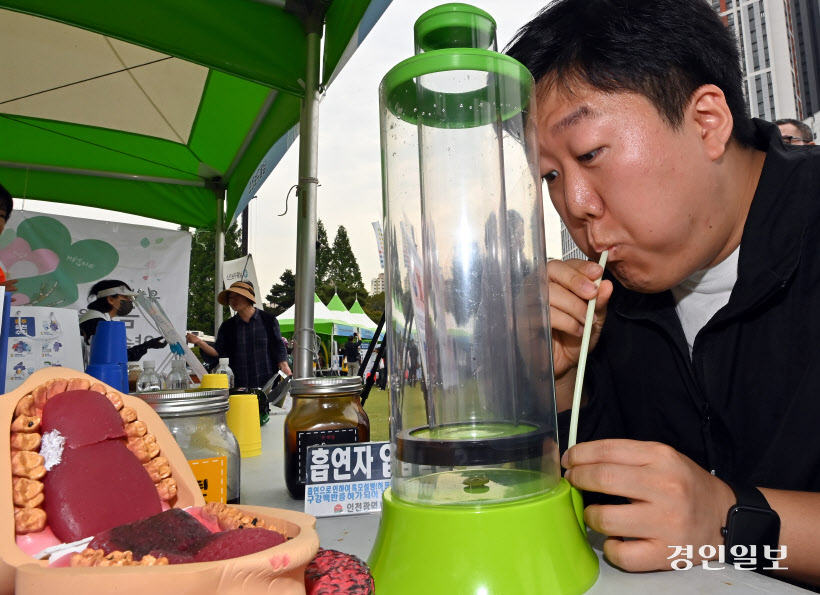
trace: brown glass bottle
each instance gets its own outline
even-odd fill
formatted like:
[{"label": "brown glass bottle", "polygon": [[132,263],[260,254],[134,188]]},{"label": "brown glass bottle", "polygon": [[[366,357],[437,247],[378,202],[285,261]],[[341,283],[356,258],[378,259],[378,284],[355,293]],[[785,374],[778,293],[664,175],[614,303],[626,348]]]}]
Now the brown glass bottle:
[{"label": "brown glass bottle", "polygon": [[286,417],[284,425],[285,479],[288,491],[294,499],[304,499],[305,493],[307,446],[320,444],[340,444],[356,442],[368,442],[370,438],[370,428],[368,416],[362,407],[360,398],[362,383],[360,376],[347,377],[308,378],[292,380],[291,387],[292,406]]}]

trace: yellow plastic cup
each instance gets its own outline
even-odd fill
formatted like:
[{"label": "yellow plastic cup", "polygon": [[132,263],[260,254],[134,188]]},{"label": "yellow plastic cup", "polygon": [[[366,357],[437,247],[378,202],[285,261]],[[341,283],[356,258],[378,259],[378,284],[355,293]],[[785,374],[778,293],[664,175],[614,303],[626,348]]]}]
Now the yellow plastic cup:
[{"label": "yellow plastic cup", "polygon": [[205,389],[228,389],[229,387],[228,378],[226,374],[206,374],[202,379],[200,388]]},{"label": "yellow plastic cup", "polygon": [[236,437],[239,444],[241,457],[245,458],[260,455],[262,450],[262,444],[258,401],[256,394],[238,394],[229,396],[229,409],[227,413],[227,419],[228,427]]}]

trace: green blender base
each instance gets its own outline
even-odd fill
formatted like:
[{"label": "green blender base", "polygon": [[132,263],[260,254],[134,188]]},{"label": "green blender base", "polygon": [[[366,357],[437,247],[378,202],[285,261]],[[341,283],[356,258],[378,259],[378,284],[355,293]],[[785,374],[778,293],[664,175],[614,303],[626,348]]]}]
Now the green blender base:
[{"label": "green blender base", "polygon": [[381,522],[372,553],[368,561],[379,595],[482,595],[537,594],[578,595],[588,590],[596,581],[599,573],[598,559],[588,542],[582,518],[583,506],[580,494],[563,479],[557,487],[549,493],[507,503],[473,506],[422,505],[406,503],[394,497],[390,489],[384,492]]}]

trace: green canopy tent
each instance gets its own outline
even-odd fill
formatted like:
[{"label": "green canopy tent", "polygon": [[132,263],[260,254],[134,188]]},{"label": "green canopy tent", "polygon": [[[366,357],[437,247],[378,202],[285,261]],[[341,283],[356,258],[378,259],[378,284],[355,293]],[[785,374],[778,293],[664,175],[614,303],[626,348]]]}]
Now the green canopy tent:
[{"label": "green canopy tent", "polygon": [[327,306],[329,310],[346,314],[348,313],[348,309],[344,305],[337,293],[334,293],[333,297],[330,301]]},{"label": "green canopy tent", "polygon": [[[347,325],[347,321],[336,315],[337,313],[330,310],[314,292],[314,313],[313,328],[317,334],[331,336],[333,335],[333,327],[336,325]],[[290,336],[295,330],[295,304],[277,317],[280,327],[281,334]]]},{"label": "green canopy tent", "polygon": [[368,339],[372,338],[374,332],[377,328],[377,323],[373,322],[367,315],[358,301],[356,298],[349,311],[349,316],[356,326],[362,330],[361,338]]},{"label": "green canopy tent", "polygon": [[[300,134],[299,202],[297,266],[299,319],[311,321],[316,229],[318,99],[389,4],[391,0],[211,0],[206,3],[183,0],[148,0],[114,5],[100,0],[78,0],[68,3],[45,0],[0,0],[0,179],[14,196],[97,207],[224,232],[225,204],[232,218],[242,211],[295,138]],[[217,242],[215,290],[221,285],[222,243]],[[217,325],[221,320],[221,308],[217,308]]]},{"label": "green canopy tent", "polygon": [[[350,324],[345,317],[340,316],[341,312],[332,310],[322,302],[318,295],[314,293],[314,311],[313,328],[321,343],[326,362],[330,362],[333,351],[332,342],[343,336],[349,335],[348,328]],[[295,304],[277,317],[282,335],[290,338],[295,333]],[[342,333],[337,332],[342,329]]]}]

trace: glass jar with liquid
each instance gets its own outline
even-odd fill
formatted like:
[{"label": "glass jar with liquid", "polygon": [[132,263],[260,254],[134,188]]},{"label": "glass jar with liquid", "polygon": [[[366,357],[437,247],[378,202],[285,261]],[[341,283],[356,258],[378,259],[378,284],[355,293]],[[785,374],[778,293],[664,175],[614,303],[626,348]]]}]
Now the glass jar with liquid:
[{"label": "glass jar with liquid", "polygon": [[312,445],[366,442],[370,441],[370,425],[368,417],[361,405],[362,380],[359,376],[293,379],[291,385],[292,407],[285,419],[284,428],[285,460],[285,478],[287,489],[294,499],[304,499],[307,468],[307,448]]},{"label": "glass jar with liquid", "polygon": [[228,427],[226,417],[229,406],[228,389],[190,389],[147,392],[136,395],[148,403],[164,421],[182,450],[193,471],[206,502],[240,503],[240,453],[237,439]]}]

